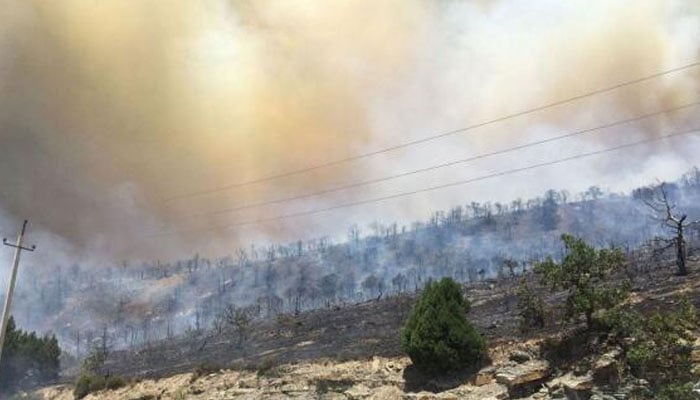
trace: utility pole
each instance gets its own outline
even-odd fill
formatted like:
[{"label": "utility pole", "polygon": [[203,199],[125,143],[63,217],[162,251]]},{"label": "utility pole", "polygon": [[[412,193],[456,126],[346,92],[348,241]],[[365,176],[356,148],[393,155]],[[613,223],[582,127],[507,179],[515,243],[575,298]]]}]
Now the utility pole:
[{"label": "utility pole", "polygon": [[31,248],[23,247],[24,234],[29,221],[25,220],[17,238],[15,244],[9,243],[6,238],[3,238],[3,244],[15,248],[12,270],[3,308],[2,320],[2,324],[0,328],[0,359],[1,357],[5,340],[7,327],[10,313],[11,303],[13,293],[20,259],[21,252],[24,250],[30,252],[35,250],[37,246],[32,246]]}]

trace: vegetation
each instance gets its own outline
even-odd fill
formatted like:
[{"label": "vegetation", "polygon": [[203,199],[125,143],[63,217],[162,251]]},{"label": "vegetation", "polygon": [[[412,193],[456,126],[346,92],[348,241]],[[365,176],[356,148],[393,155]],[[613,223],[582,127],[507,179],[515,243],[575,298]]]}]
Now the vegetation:
[{"label": "vegetation", "polygon": [[[608,312],[602,319],[603,326],[608,329],[612,341],[623,349],[624,362],[634,376],[648,380],[658,393],[679,393],[685,390],[685,383],[690,381],[692,377],[691,349],[694,338],[693,330],[696,328],[697,316],[696,310],[686,299],[682,299],[677,311],[661,313],[657,311],[647,316],[635,311],[623,309]],[[674,395],[668,398],[684,398]]]},{"label": "vegetation", "polygon": [[80,374],[76,381],[73,394],[75,399],[80,399],[86,396],[90,393],[106,389],[114,390],[126,385],[129,382],[121,376],[111,375],[104,376],[103,371],[103,367],[106,355],[103,349],[94,348],[83,363]]},{"label": "vegetation", "polygon": [[[463,284],[493,277],[500,268],[503,276],[521,274],[530,260],[558,252],[560,232],[567,231],[592,243],[613,243],[633,249],[656,236],[672,239],[676,232],[649,218],[650,208],[640,201],[649,188],[638,190],[631,196],[605,192],[595,186],[581,193],[548,191],[529,199],[514,199],[510,202],[467,202],[433,213],[429,218],[404,225],[374,223],[367,226],[350,226],[346,241],[334,242],[327,237],[243,247],[226,256],[211,258],[198,254],[172,261],[139,262],[126,260],[119,267],[97,268],[89,264],[39,265],[26,271],[30,285],[19,285],[13,309],[16,313],[51,324],[41,329],[56,329],[62,346],[81,358],[100,335],[112,348],[129,348],[186,333],[197,334],[212,326],[217,332],[235,331],[222,317],[228,304],[244,307],[253,306],[252,318],[273,318],[282,313],[294,315],[311,309],[332,307],[420,290],[428,280],[448,276]],[[694,169],[676,182],[664,185],[677,215],[687,214],[686,224],[700,216],[700,171]],[[686,252],[692,253],[698,242],[695,226],[685,227]],[[145,308],[138,294],[155,285],[162,288],[162,295],[151,299]],[[669,261],[677,255],[661,241],[659,258]],[[172,278],[168,286],[160,280]],[[650,264],[640,262],[642,269]],[[69,322],[74,328],[66,331]]]},{"label": "vegetation", "polygon": [[[649,382],[655,399],[699,399],[698,394],[692,391],[691,352],[697,326],[697,314],[695,308],[685,299],[681,300],[676,311],[670,312],[645,314],[621,305],[629,289],[629,282],[619,280],[624,275],[612,276],[624,267],[625,258],[621,250],[613,248],[597,250],[578,238],[568,235],[562,235],[565,249],[561,262],[555,262],[550,256],[543,262],[536,264],[534,269],[542,285],[549,287],[551,291],[565,290],[567,295],[564,307],[564,317],[575,322],[583,316],[586,322],[586,329],[579,330],[559,340],[548,340],[545,344],[545,352],[556,362],[578,360],[600,347],[600,337],[606,338],[606,346],[615,346],[622,350],[623,369],[632,376]],[[521,325],[525,329],[544,326],[545,305],[522,278],[518,291]]]},{"label": "vegetation", "polygon": [[662,246],[655,249],[656,252],[663,251],[670,248],[675,248],[677,271],[678,275],[684,276],[688,274],[687,263],[687,244],[684,232],[692,227],[698,227],[700,221],[688,221],[688,214],[678,213],[675,211],[676,205],[672,203],[671,199],[665,183],[661,183],[656,189],[649,188],[644,191],[638,192],[638,195],[644,202],[654,213],[653,218],[666,230],[672,234],[672,238],[663,238],[659,237],[655,238],[655,243]]},{"label": "vegetation", "polygon": [[477,366],[485,357],[485,341],[466,318],[469,308],[469,303],[464,299],[460,286],[450,278],[444,278],[438,282],[430,282],[426,285],[408,319],[402,331],[402,347],[410,357],[414,365],[419,369],[426,372],[441,372],[471,368]]},{"label": "vegetation", "polygon": [[655,397],[656,400],[700,400],[700,395],[694,391],[694,385],[691,381],[686,383],[675,383],[667,385],[661,388],[658,392]]},{"label": "vegetation", "polygon": [[88,394],[102,390],[114,390],[126,386],[128,381],[122,377],[118,376],[110,376],[106,377],[90,374],[81,374],[76,382],[74,390],[74,399],[80,399],[88,395]]},{"label": "vegetation", "polygon": [[239,307],[234,304],[228,304],[213,320],[212,326],[219,335],[225,331],[231,331],[237,338],[237,347],[241,347],[246,339],[247,340],[251,322],[255,313],[254,307]]},{"label": "vegetation", "polygon": [[36,386],[40,384],[54,382],[58,377],[60,366],[59,359],[61,351],[55,336],[38,337],[34,332],[26,332],[16,328],[14,318],[10,317],[6,333],[6,337],[0,365],[0,390],[7,392]]},{"label": "vegetation", "polygon": [[517,292],[520,323],[520,327],[522,331],[526,331],[532,328],[544,328],[546,320],[545,321],[546,306],[543,300],[531,289],[526,280],[523,277],[520,281]]},{"label": "vegetation", "polygon": [[629,288],[628,284],[616,284],[609,279],[612,273],[623,268],[625,261],[624,253],[619,249],[615,248],[598,250],[589,245],[583,240],[564,233],[561,238],[564,243],[565,251],[562,261],[557,263],[550,256],[543,262],[535,264],[535,271],[543,285],[547,286],[553,291],[562,289],[568,291],[565,306],[565,317],[569,320],[575,320],[584,315],[587,326],[591,327],[594,313],[600,310],[609,309],[621,302],[626,296]]}]

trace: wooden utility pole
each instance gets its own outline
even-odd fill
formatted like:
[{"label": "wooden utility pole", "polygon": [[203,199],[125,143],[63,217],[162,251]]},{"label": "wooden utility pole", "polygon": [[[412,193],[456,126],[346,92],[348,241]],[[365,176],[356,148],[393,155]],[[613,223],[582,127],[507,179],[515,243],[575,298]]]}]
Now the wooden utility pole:
[{"label": "wooden utility pole", "polygon": [[3,242],[4,245],[15,248],[12,270],[3,308],[2,320],[2,324],[0,328],[0,360],[4,345],[7,327],[10,314],[11,303],[20,259],[21,252],[24,250],[30,252],[35,250],[37,246],[32,246],[31,248],[23,247],[24,236],[28,222],[29,221],[25,220],[17,238],[15,244],[9,243],[4,237]]}]

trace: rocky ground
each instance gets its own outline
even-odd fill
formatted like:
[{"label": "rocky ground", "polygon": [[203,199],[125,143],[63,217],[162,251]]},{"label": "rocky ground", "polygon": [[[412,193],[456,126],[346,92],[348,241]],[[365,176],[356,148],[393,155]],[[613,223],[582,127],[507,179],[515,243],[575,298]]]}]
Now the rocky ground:
[{"label": "rocky ground", "polygon": [[[94,400],[237,399],[491,399],[585,399],[600,400],[631,399],[647,390],[647,382],[621,378],[619,374],[619,353],[616,348],[583,349],[580,357],[567,363],[554,359],[548,354],[547,339],[572,332],[552,323],[547,330],[524,334],[518,332],[514,294],[515,282],[488,283],[482,282],[466,289],[473,306],[469,317],[490,342],[490,364],[475,373],[429,378],[419,374],[401,354],[398,343],[398,329],[413,300],[407,297],[392,298],[341,309],[323,310],[303,315],[292,321],[258,322],[244,348],[237,349],[226,334],[178,339],[137,351],[113,354],[109,364],[111,370],[132,378],[132,383],[118,390],[95,393],[85,398]],[[700,265],[695,261],[690,277],[674,276],[672,269],[661,269],[643,276],[635,276],[630,302],[640,309],[672,309],[678,300],[676,295],[682,291],[698,308],[700,304]],[[43,389],[35,394],[42,400],[72,400],[72,387],[67,385]],[[694,352],[694,361],[700,363],[700,339]],[[556,295],[548,297],[548,302],[555,303],[562,297]]]},{"label": "rocky ground", "polygon": [[[288,399],[445,399],[579,399],[602,400],[632,399],[634,394],[647,390],[644,381],[625,381],[615,382],[617,374],[617,354],[614,350],[596,357],[587,371],[579,373],[561,371],[539,356],[539,347],[537,343],[503,345],[491,350],[492,364],[473,374],[461,374],[433,379],[422,376],[411,367],[410,360],[404,357],[396,358],[374,357],[368,360],[340,362],[323,361],[281,365],[264,370],[227,370],[180,374],[158,380],[145,380],[132,383],[120,389],[95,393],[88,396],[85,400],[147,400]],[[46,400],[73,400],[72,386],[57,386],[38,391],[40,398]]]}]

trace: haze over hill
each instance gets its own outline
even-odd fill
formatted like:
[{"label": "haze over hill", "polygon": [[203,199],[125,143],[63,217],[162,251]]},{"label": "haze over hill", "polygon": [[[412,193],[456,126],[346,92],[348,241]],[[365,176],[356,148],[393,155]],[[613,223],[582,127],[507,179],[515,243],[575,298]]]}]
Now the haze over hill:
[{"label": "haze over hill", "polygon": [[[651,215],[651,210],[644,203],[647,188],[641,188],[628,195],[606,193],[594,186],[579,194],[551,190],[533,199],[517,199],[508,203],[468,203],[437,211],[408,225],[374,223],[367,226],[347,225],[345,237],[335,241],[327,237],[237,248],[221,258],[197,252],[181,259],[142,262],[130,260],[98,268],[78,261],[51,264],[51,274],[43,274],[28,268],[23,269],[19,279],[13,312],[20,325],[41,332],[51,331],[57,334],[64,350],[78,356],[85,356],[88,348],[105,342],[110,350],[138,348],[180,335],[215,331],[221,328],[224,316],[232,309],[246,310],[255,320],[273,320],[281,315],[294,315],[311,310],[347,306],[368,300],[417,292],[429,280],[448,276],[463,284],[518,275],[548,255],[561,255],[560,235],[567,232],[581,237],[598,247],[618,246],[629,252],[647,245],[652,238],[669,234]],[[694,168],[675,183],[667,185],[672,201],[694,221],[700,216],[700,173]],[[686,232],[691,254],[695,254],[700,231],[694,228]],[[647,256],[643,263],[672,258],[673,252],[667,249],[652,260]]]}]

